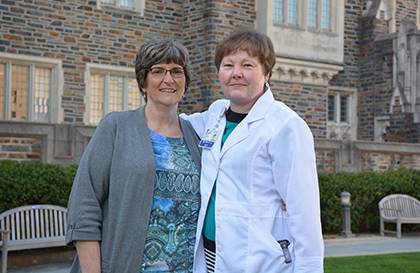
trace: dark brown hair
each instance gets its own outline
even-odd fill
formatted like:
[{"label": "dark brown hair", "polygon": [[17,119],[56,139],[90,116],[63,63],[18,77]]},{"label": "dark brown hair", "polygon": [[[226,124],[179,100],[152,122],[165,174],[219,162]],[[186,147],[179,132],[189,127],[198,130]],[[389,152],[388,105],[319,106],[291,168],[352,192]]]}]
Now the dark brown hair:
[{"label": "dark brown hair", "polygon": [[174,63],[182,66],[185,74],[186,79],[186,83],[185,87],[186,91],[190,83],[190,76],[188,68],[189,57],[187,49],[182,45],[171,40],[164,40],[160,41],[150,41],[145,43],[140,47],[136,57],[135,70],[137,83],[141,93],[145,96],[144,88],[146,88],[147,84],[146,80],[147,74],[150,68],[154,65],[162,63]]}]

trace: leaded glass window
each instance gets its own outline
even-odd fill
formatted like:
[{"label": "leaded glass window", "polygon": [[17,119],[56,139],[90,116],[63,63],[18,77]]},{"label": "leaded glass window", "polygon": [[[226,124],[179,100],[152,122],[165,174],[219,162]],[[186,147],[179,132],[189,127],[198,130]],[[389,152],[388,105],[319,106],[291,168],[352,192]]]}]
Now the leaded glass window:
[{"label": "leaded glass window", "polygon": [[293,25],[298,25],[298,11],[297,0],[289,0],[288,3],[288,24]]},{"label": "leaded glass window", "polygon": [[96,70],[90,73],[90,90],[88,93],[88,124],[97,124],[108,112],[136,109],[142,104],[142,98],[138,88],[136,79],[132,76],[123,76],[122,73],[110,71],[98,71]]},{"label": "leaded glass window", "polygon": [[278,23],[280,23],[284,22],[284,15],[283,4],[284,6],[283,0],[275,0],[274,4],[274,21]]},{"label": "leaded glass window", "polygon": [[321,29],[329,31],[330,29],[330,0],[321,0]]},{"label": "leaded glass window", "polygon": [[313,28],[317,28],[317,7],[318,1],[316,0],[308,0],[308,19],[307,21],[308,27]]}]

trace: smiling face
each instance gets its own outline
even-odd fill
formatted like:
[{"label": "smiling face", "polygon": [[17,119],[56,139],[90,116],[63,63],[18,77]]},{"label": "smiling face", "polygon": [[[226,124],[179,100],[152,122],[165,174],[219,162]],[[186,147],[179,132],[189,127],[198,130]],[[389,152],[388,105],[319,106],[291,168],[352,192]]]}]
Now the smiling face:
[{"label": "smiling face", "polygon": [[268,75],[264,75],[264,70],[258,58],[250,56],[246,51],[238,50],[223,57],[219,69],[218,75],[222,90],[226,98],[230,100],[231,105],[230,106],[233,111],[241,113],[248,113],[257,100],[264,93],[264,82],[268,79]]},{"label": "smiling face", "polygon": [[161,63],[152,66],[149,70],[146,77],[146,82],[145,91],[147,95],[147,104],[153,104],[156,106],[165,106],[170,107],[177,106],[185,92],[186,82],[185,73],[179,74],[180,70],[183,70],[183,67],[177,64],[173,63],[165,64],[166,63]]}]

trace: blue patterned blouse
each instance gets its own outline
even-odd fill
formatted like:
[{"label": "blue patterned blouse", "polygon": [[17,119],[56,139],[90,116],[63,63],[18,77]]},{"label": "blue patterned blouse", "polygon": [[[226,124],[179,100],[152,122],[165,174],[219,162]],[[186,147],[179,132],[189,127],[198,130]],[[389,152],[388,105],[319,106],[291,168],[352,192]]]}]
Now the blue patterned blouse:
[{"label": "blue patterned blouse", "polygon": [[149,129],[149,133],[153,147],[156,164],[156,179],[153,202],[146,241],[144,255],[144,263],[140,271],[146,273],[164,273],[183,273],[192,272],[194,247],[198,214],[200,204],[199,183],[199,171],[193,161],[190,153],[183,138],[172,138],[161,135]]}]

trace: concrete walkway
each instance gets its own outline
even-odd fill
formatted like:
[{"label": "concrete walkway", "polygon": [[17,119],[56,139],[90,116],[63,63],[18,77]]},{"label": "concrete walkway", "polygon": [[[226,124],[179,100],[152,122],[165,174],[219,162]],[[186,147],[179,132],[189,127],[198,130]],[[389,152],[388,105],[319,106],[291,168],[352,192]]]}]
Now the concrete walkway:
[{"label": "concrete walkway", "polygon": [[393,237],[368,235],[370,236],[363,236],[351,238],[344,238],[326,239],[324,240],[325,246],[325,257],[358,256],[385,254],[397,253],[416,252],[420,252],[420,235],[412,236],[404,236],[400,239]]},{"label": "concrete walkway", "polygon": [[[394,237],[384,237],[372,235],[368,235],[349,238],[341,238],[325,239],[325,257],[332,257],[354,256],[365,255],[371,255],[395,253],[414,252],[420,252],[420,234],[413,236],[404,236],[401,240]],[[63,263],[57,264],[40,265],[17,269],[9,269],[7,273],[69,273],[70,263]]]}]

